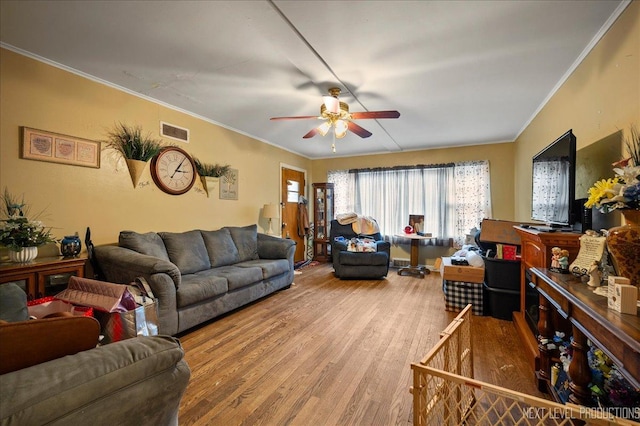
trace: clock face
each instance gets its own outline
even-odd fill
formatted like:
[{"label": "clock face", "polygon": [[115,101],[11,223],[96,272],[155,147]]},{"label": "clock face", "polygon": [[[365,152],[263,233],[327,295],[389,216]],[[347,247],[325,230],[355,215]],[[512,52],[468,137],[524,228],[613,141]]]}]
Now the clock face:
[{"label": "clock face", "polygon": [[186,193],[193,185],[195,181],[195,165],[188,153],[181,149],[176,147],[166,147],[157,156],[152,159],[151,166],[151,171],[152,177],[157,186],[163,191],[172,195],[178,195]]}]

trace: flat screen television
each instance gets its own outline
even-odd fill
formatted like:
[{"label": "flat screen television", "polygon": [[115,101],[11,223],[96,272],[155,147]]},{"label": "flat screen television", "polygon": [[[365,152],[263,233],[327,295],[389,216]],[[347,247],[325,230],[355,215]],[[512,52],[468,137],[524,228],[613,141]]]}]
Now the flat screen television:
[{"label": "flat screen television", "polygon": [[532,176],[532,211],[531,216],[532,220],[543,222],[550,227],[554,228],[571,227],[574,221],[575,179],[576,149],[576,136],[569,130],[533,157]]}]

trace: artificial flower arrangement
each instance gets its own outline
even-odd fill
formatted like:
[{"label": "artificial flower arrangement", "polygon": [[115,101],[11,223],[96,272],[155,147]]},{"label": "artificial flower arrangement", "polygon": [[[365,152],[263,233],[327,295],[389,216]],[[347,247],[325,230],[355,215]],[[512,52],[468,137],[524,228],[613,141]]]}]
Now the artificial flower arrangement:
[{"label": "artificial flower arrangement", "polygon": [[595,207],[603,213],[608,213],[614,210],[623,209],[640,209],[640,133],[633,125],[630,130],[631,135],[630,139],[625,144],[630,154],[630,157],[613,164],[613,170],[617,176],[607,179],[603,179],[595,183],[588,191],[589,196],[584,207],[591,208]]},{"label": "artificial flower arrangement", "polygon": [[27,247],[37,247],[47,243],[52,243],[57,241],[51,234],[49,229],[45,228],[41,221],[37,220],[29,219],[27,215],[29,210],[23,198],[19,201],[5,189],[4,193],[1,197],[2,202],[1,206],[3,218],[0,221],[0,244],[12,251],[18,252]]}]

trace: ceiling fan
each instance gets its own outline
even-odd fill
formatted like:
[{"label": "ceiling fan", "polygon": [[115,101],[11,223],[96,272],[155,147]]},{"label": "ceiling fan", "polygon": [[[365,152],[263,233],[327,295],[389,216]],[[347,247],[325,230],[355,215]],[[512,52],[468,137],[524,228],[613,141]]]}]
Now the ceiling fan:
[{"label": "ceiling fan", "polygon": [[324,137],[333,126],[335,138],[343,138],[346,134],[348,130],[363,138],[371,137],[372,133],[352,121],[359,119],[367,119],[398,118],[401,114],[397,111],[392,110],[386,111],[350,112],[348,104],[339,100],[338,97],[342,90],[338,88],[329,88],[329,96],[323,96],[323,103],[320,108],[320,116],[271,117],[271,120],[294,120],[315,119],[326,120],[319,126],[314,128],[302,137],[305,138],[310,138],[319,133]]}]

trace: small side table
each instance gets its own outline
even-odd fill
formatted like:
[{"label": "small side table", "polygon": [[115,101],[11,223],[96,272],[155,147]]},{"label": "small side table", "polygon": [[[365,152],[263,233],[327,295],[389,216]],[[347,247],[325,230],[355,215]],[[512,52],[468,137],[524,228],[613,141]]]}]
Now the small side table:
[{"label": "small side table", "polygon": [[418,265],[419,248],[419,244],[421,240],[425,240],[435,238],[431,236],[423,236],[416,234],[397,234],[394,236],[402,238],[407,238],[411,240],[411,248],[410,265],[407,267],[403,267],[398,270],[398,275],[405,275],[403,274],[419,276],[423,279],[425,275],[430,273],[430,270],[423,266]]},{"label": "small side table", "polygon": [[87,260],[86,254],[81,256],[68,258],[60,257],[49,257],[37,258],[32,262],[21,264],[22,263],[0,262],[0,285],[4,283],[18,281],[24,282],[24,289],[30,300],[54,294],[65,289],[70,276],[84,277],[85,264]]}]

